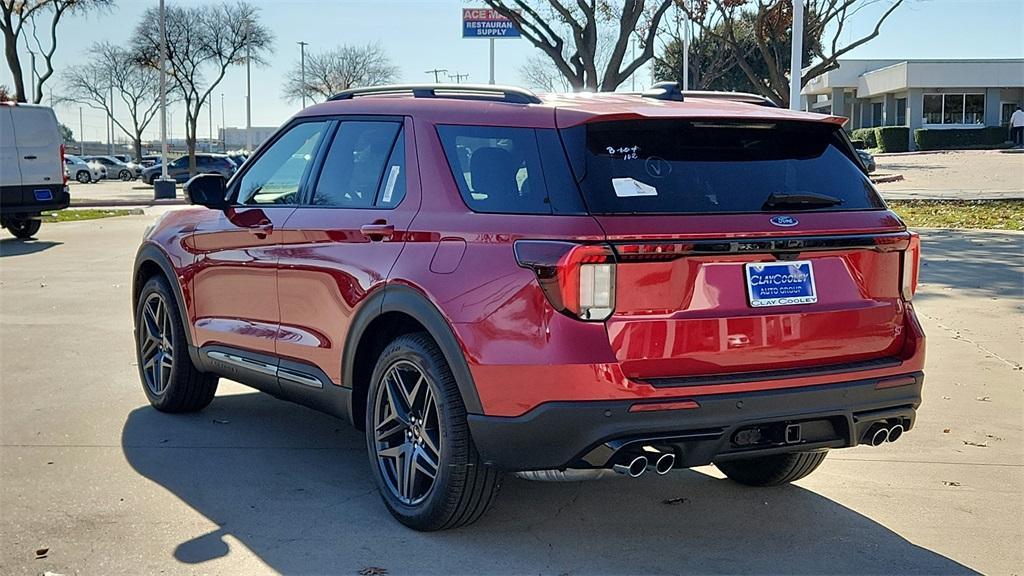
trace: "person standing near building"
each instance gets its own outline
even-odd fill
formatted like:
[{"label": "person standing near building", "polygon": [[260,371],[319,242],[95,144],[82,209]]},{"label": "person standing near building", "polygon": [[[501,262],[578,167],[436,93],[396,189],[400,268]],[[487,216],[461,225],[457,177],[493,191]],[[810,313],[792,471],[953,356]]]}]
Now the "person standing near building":
[{"label": "person standing near building", "polygon": [[1024,112],[1019,105],[1010,117],[1010,126],[1011,136],[1014,146],[1019,147],[1024,147]]}]

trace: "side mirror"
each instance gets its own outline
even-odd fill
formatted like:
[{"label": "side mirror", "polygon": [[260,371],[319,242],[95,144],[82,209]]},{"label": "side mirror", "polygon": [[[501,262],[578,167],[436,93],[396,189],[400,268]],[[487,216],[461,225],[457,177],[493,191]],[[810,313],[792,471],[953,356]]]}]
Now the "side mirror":
[{"label": "side mirror", "polygon": [[228,207],[228,203],[225,197],[226,185],[225,180],[220,174],[198,174],[187,181],[184,186],[184,191],[190,203],[204,206],[211,209],[222,210]]}]

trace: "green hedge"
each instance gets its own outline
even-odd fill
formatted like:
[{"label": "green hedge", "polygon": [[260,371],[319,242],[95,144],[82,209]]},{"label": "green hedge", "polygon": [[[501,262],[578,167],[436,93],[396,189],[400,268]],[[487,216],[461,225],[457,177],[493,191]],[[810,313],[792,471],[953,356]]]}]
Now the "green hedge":
[{"label": "green hedge", "polygon": [[863,140],[857,139],[852,139],[851,142],[853,144],[854,148],[859,150],[867,148],[866,147],[865,143]]},{"label": "green hedge", "polygon": [[877,143],[875,129],[873,128],[862,128],[860,129],[853,130],[852,135],[852,139],[857,140],[862,140],[867,148],[877,148]]},{"label": "green hedge", "polygon": [[879,150],[884,153],[901,152],[905,152],[909,151],[909,141],[910,135],[909,128],[904,126],[885,126],[874,129]]},{"label": "green hedge", "polygon": [[984,127],[982,128],[948,129],[918,129],[914,131],[914,137],[918,150],[943,150],[973,148],[1000,148],[1009,140],[1008,130],[1002,127]]}]

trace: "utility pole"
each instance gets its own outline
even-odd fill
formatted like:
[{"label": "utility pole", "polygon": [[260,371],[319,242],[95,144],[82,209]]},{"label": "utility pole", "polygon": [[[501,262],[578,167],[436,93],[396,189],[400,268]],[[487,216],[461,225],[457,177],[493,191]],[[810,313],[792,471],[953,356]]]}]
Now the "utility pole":
[{"label": "utility pole", "polygon": [[83,110],[81,106],[79,108],[80,126],[79,141],[80,145],[80,149],[79,151],[81,156],[84,156],[84,129]]},{"label": "utility pole", "polygon": [[306,108],[306,91],[307,93],[305,78],[305,47],[309,44],[303,40],[296,43],[300,46],[301,76],[302,98],[302,107]]},{"label": "utility pole", "polygon": [[790,110],[800,110],[800,98],[802,75],[802,51],[804,24],[804,9],[803,0],[793,0],[793,22],[792,31],[791,54],[790,93]]},{"label": "utility pole", "polygon": [[31,69],[30,79],[31,87],[31,92],[32,97],[31,102],[35,102],[36,86],[36,72],[35,55],[35,51],[29,50],[31,58],[31,63],[30,61]]},{"label": "utility pole", "polygon": [[440,74],[449,72],[447,69],[438,69],[434,68],[436,69],[426,71],[425,73],[429,74],[433,74],[434,76],[435,83],[440,83]]},{"label": "utility pole", "polygon": [[[636,58],[635,54],[636,42],[635,37],[631,33],[630,37],[631,45],[631,58],[634,62]],[[636,85],[635,80],[636,72],[632,73],[630,77],[631,81],[631,91],[636,91]]]},{"label": "utility pole", "polygon": [[684,10],[683,15],[683,31],[682,78],[682,90],[685,91],[689,89],[689,64],[690,24],[688,19],[688,15]]},{"label": "utility pole", "polygon": [[456,72],[455,74],[449,74],[448,76],[450,80],[454,80],[456,84],[461,83],[461,79],[468,79],[469,74],[461,74]]}]

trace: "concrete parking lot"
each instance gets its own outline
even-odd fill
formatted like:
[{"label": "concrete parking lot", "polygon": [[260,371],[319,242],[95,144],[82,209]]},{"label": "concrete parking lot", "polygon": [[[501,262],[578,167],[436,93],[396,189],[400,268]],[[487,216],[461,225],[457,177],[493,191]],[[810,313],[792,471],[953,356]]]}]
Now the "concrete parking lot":
[{"label": "concrete parking lot", "polygon": [[925,396],[916,428],[897,444],[833,452],[816,473],[792,486],[758,491],[732,484],[712,467],[635,480],[620,478],[588,483],[545,484],[508,479],[495,507],[477,524],[457,531],[423,534],[407,530],[390,518],[371,481],[362,435],[344,423],[225,381],[214,404],[199,414],[174,417],[151,410],[138,382],[131,330],[130,281],[132,257],[151,215],[44,225],[37,241],[21,242],[4,235],[0,252],[0,574],[258,574],[448,574],[525,573],[534,574],[815,573],[1020,574],[1024,561],[1024,371],[1024,235],[986,231],[924,231],[923,285],[915,301],[930,340]]}]

